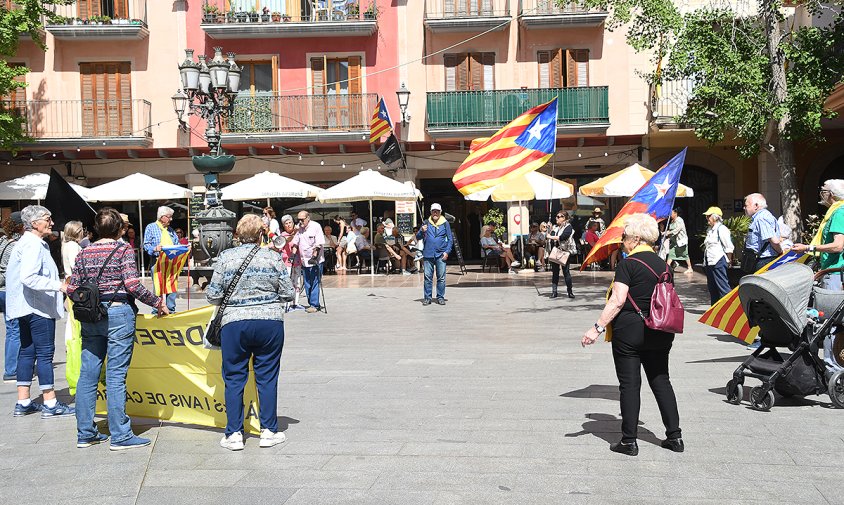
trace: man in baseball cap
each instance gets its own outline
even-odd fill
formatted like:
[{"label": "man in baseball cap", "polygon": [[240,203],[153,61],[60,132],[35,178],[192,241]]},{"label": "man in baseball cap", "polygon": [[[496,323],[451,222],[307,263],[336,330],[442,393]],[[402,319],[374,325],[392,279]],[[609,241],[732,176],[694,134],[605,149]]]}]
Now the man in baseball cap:
[{"label": "man in baseball cap", "polygon": [[446,261],[453,246],[453,237],[450,225],[442,214],[441,204],[435,203],[430,206],[431,215],[420,228],[416,235],[417,239],[423,239],[424,243],[423,252],[424,278],[423,297],[423,305],[430,305],[432,300],[433,275],[436,270],[437,282],[437,304],[444,305]]}]

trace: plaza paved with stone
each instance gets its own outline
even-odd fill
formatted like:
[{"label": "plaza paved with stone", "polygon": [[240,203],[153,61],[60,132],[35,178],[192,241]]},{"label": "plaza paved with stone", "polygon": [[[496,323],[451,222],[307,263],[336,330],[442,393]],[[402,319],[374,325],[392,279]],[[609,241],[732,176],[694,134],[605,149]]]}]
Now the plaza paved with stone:
[{"label": "plaza paved with stone", "polygon": [[[0,499],[3,503],[132,504],[238,503],[261,504],[511,504],[732,503],[843,504],[844,412],[830,408],[828,396],[780,402],[770,413],[724,402],[724,386],[737,364],[749,355],[743,344],[695,321],[708,305],[704,277],[678,275],[678,288],[687,308],[686,333],[677,337],[672,355],[672,379],[678,398],[686,452],[679,455],[660,448],[663,426],[649,387],[643,385],[639,457],[633,458],[609,452],[608,445],[620,438],[618,393],[609,344],[602,342],[582,350],[579,336],[597,319],[610,274],[575,273],[576,300],[548,298],[550,274],[480,274],[478,266],[462,277],[450,266],[446,306],[421,306],[421,276],[360,277],[352,275],[326,277],[327,314],[289,313],[279,390],[279,422],[289,441],[271,449],[260,449],[255,438],[247,438],[245,451],[231,453],[218,446],[222,430],[135,419],[134,431],[153,440],[151,447],[120,453],[109,452],[107,445],[75,449],[75,419],[13,418],[14,384],[0,385]],[[56,355],[58,390],[67,399],[63,344]]]}]

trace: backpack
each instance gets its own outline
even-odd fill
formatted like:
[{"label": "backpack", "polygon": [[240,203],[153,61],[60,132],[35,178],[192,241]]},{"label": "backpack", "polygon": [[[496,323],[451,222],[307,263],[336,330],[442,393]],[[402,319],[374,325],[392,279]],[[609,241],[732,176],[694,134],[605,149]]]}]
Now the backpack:
[{"label": "backpack", "polygon": [[670,270],[667,264],[665,273],[658,274],[648,265],[643,261],[630,255],[627,259],[636,261],[642,264],[656,276],[658,280],[651,298],[649,316],[645,317],[643,313],[633,299],[628,291],[627,297],[648,328],[671,333],[682,333],[684,322],[684,308],[674,288],[671,278]]},{"label": "backpack", "polygon": [[[72,307],[75,319],[81,322],[90,323],[95,323],[100,321],[107,316],[108,309],[111,305],[111,301],[107,306],[103,306],[100,300],[100,296],[98,280],[102,275],[105,267],[117,251],[122,245],[118,244],[110,253],[101,267],[96,277],[92,278],[85,278],[69,297],[73,304]],[[80,257],[84,272],[84,255]]]}]

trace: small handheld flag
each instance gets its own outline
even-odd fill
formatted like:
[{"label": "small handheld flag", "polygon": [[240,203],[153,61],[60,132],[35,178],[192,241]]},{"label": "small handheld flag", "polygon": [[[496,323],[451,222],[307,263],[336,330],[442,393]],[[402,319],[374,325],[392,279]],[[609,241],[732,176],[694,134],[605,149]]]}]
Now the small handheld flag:
[{"label": "small handheld flag", "polygon": [[161,296],[178,291],[178,277],[190,254],[190,247],[187,245],[178,245],[176,246],[163,246],[156,261],[154,272],[154,290],[156,295]]},{"label": "small handheld flag", "polygon": [[536,170],[544,165],[554,155],[556,144],[557,98],[531,109],[516,118],[485,141],[481,143],[479,139],[472,143],[472,150],[469,155],[457,170],[452,179],[455,186],[463,195],[468,195],[497,185],[511,178],[517,177]]},{"label": "small handheld flag", "polygon": [[582,263],[581,270],[591,263],[607,258],[611,252],[619,248],[621,243],[621,237],[627,216],[637,213],[648,213],[658,220],[667,218],[672,210],[686,154],[687,148],[683,150],[670,160],[653,175],[631,198],[621,209]]},{"label": "small handheld flag", "polygon": [[392,123],[390,119],[389,114],[385,105],[383,98],[381,98],[375,108],[370,123],[370,143],[373,143],[387,133],[392,131]]}]

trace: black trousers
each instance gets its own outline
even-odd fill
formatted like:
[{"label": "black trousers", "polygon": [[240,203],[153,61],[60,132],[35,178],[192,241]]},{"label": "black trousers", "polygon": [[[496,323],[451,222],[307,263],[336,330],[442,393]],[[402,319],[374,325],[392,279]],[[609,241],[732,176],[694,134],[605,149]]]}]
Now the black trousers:
[{"label": "black trousers", "polygon": [[677,403],[669,375],[669,354],[675,335],[646,328],[643,321],[636,313],[629,311],[622,311],[613,323],[612,350],[619,385],[622,422],[622,441],[628,443],[636,440],[640,409],[641,372],[643,368],[660,411],[667,438],[679,438],[681,433]]},{"label": "black trousers", "polygon": [[[560,275],[561,265],[557,263],[548,261],[551,265],[552,275],[552,286],[556,287],[559,283],[559,279]],[[570,294],[572,291],[572,279],[568,263],[564,266],[562,266],[563,275],[567,290]]]}]

